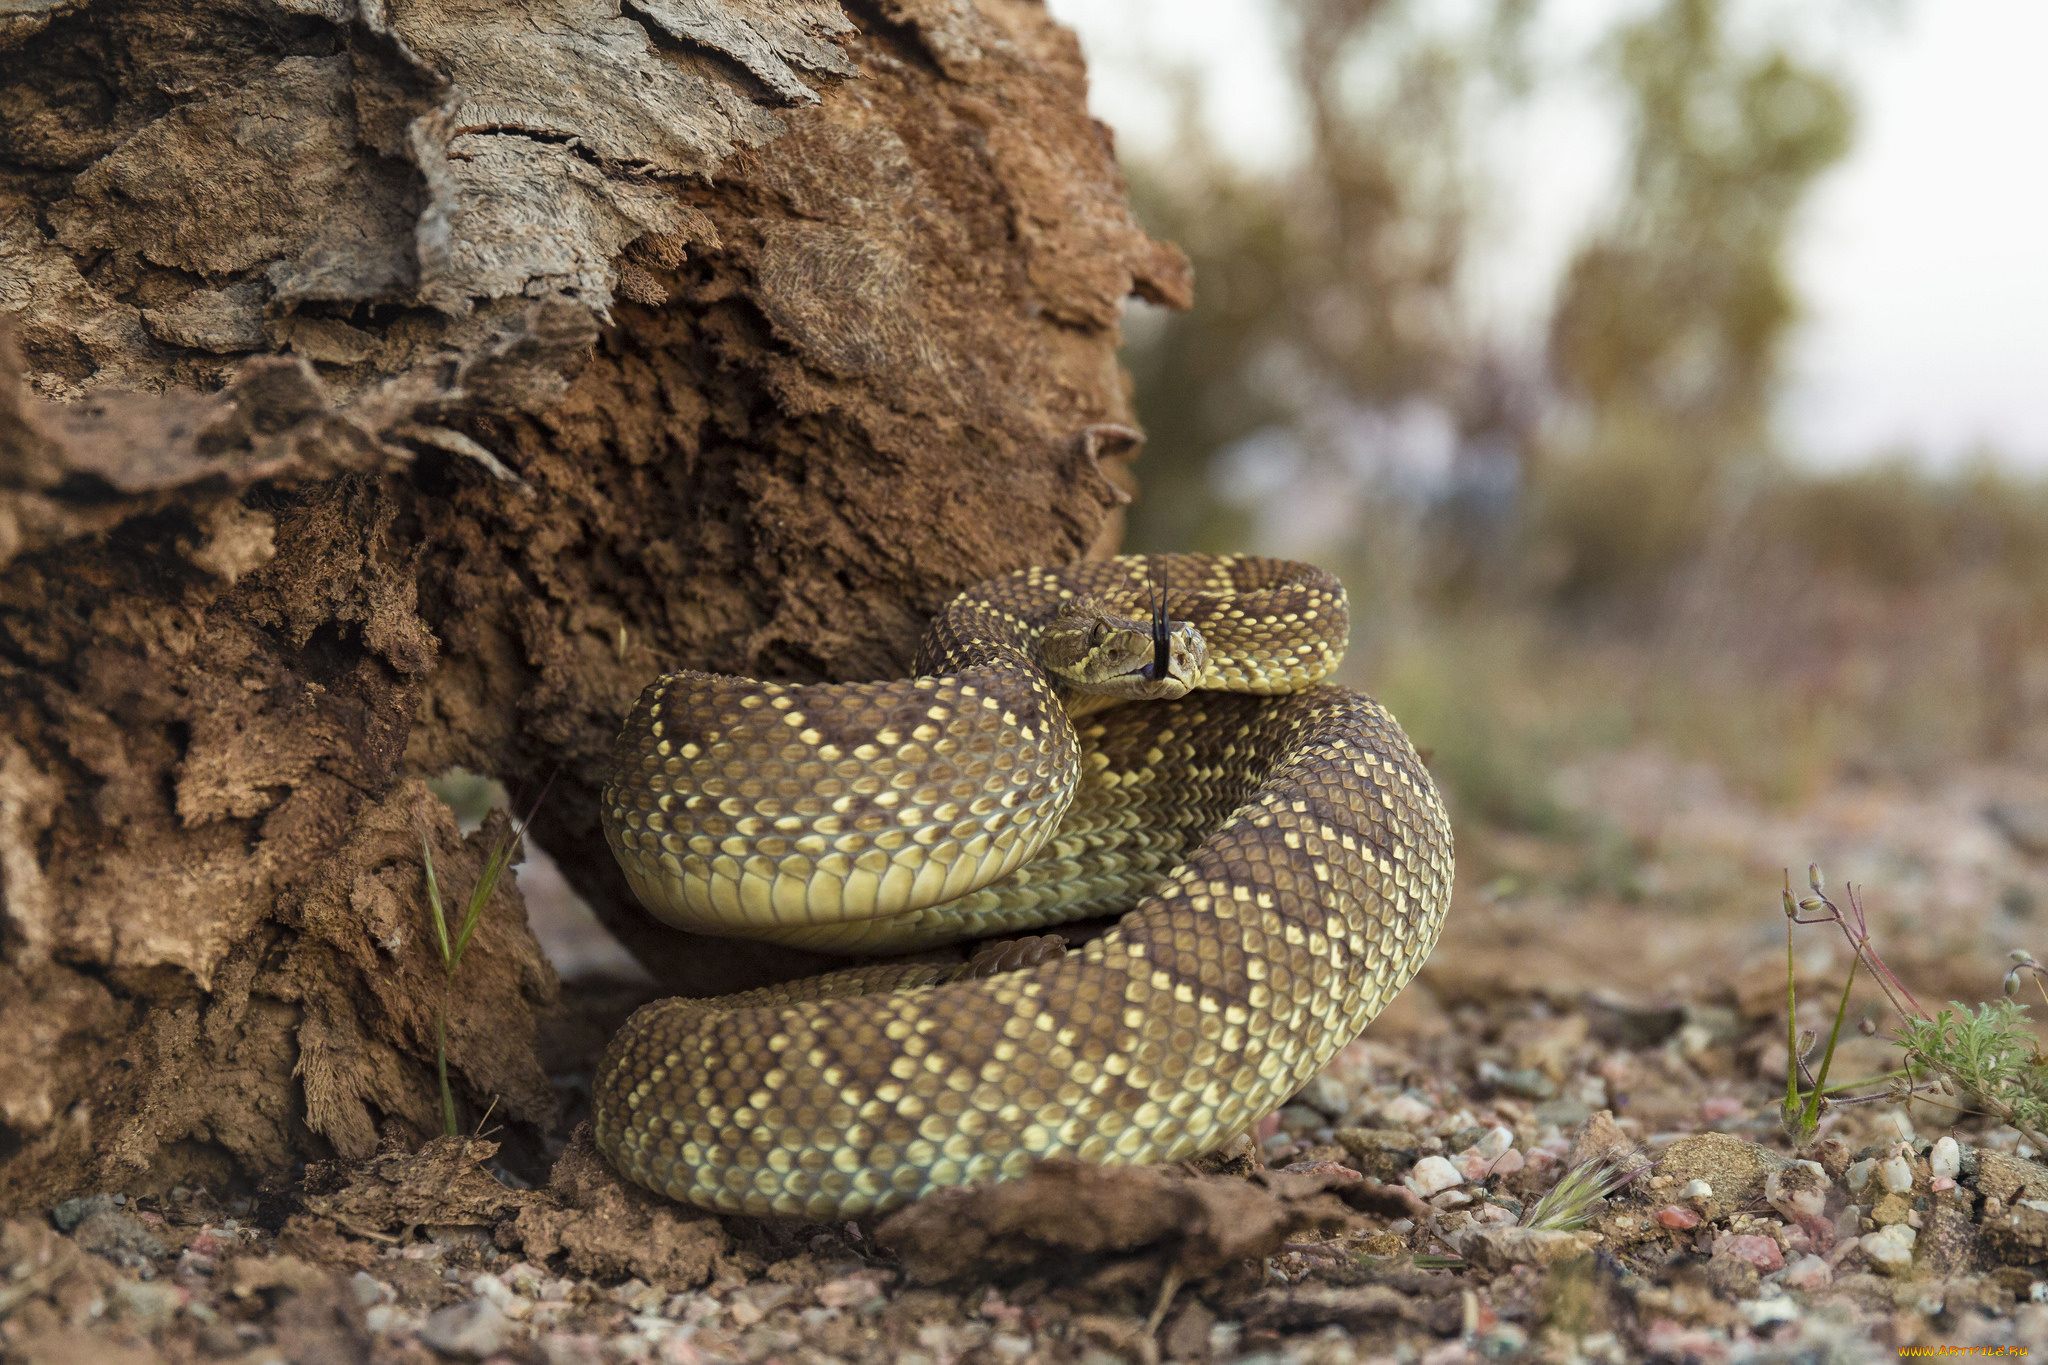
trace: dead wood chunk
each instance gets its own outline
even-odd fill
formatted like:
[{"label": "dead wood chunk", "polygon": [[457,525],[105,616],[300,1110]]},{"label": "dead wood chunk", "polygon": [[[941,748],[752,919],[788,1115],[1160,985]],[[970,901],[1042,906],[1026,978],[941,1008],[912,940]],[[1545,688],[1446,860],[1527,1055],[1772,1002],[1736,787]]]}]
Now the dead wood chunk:
[{"label": "dead wood chunk", "polygon": [[536,1263],[563,1254],[576,1273],[602,1278],[635,1277],[674,1290],[698,1287],[709,1279],[717,1259],[728,1250],[728,1240],[716,1216],[651,1194],[618,1178],[596,1150],[586,1124],[577,1129],[554,1169],[544,1197],[532,1198],[499,1233],[500,1245],[516,1244]]},{"label": "dead wood chunk", "polygon": [[1265,1169],[1258,1146],[1249,1134],[1241,1134],[1212,1151],[1190,1159],[1182,1165],[1190,1174],[1247,1178]]},{"label": "dead wood chunk", "polygon": [[1250,1180],[1193,1176],[1176,1169],[1152,1166],[1098,1166],[1070,1161],[1046,1161],[1024,1180],[976,1188],[939,1191],[888,1218],[877,1230],[877,1242],[899,1254],[912,1282],[931,1284],[964,1277],[1010,1278],[1036,1273],[1068,1278],[1099,1270],[1105,1261],[1164,1258],[1188,1277],[1200,1278],[1241,1260],[1274,1254],[1291,1236],[1348,1229],[1356,1220],[1331,1192],[1332,1178],[1264,1172]]},{"label": "dead wood chunk", "polygon": [[497,1144],[483,1139],[457,1136],[434,1139],[415,1152],[387,1151],[364,1162],[320,1174],[341,1183],[330,1192],[306,1194],[302,1199],[309,1212],[356,1233],[385,1233],[420,1226],[491,1227],[518,1212],[533,1196],[501,1184],[483,1165],[497,1152]]}]

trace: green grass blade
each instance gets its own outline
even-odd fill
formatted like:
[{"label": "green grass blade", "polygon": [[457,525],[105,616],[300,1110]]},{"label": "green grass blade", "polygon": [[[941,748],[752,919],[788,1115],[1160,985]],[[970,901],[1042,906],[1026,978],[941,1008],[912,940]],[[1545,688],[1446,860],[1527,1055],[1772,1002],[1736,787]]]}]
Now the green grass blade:
[{"label": "green grass blade", "polygon": [[516,830],[491,853],[469,897],[450,959],[451,972],[458,966],[468,945],[480,923],[483,911],[508,865],[510,853],[518,838]]},{"label": "green grass blade", "polygon": [[445,913],[428,836],[423,829],[422,836],[424,874],[431,916],[436,933],[438,948],[446,970],[453,971],[454,960],[449,939]]},{"label": "green grass blade", "polygon": [[553,781],[552,774],[526,815],[493,850],[469,898],[449,962],[451,973],[459,963],[480,922],[483,911],[503,874],[510,865],[512,855],[525,835]]},{"label": "green grass blade", "polygon": [[[1792,916],[1790,910],[1789,873],[1787,873],[1788,888],[1785,895],[1788,906],[1786,925],[1787,939],[1787,1092],[1780,1111],[1788,1126],[1804,1126],[1798,1080],[1799,1057],[1796,990],[1796,968]],[[1793,1134],[1803,1143],[1805,1136],[1803,1132]]]}]

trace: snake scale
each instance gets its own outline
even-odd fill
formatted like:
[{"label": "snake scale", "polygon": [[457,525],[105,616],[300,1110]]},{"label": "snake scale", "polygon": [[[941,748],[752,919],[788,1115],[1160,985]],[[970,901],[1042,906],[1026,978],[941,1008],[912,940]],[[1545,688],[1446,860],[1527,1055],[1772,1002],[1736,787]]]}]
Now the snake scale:
[{"label": "snake scale", "polygon": [[1172,554],[1021,571],[963,592],[930,625],[910,680],[795,686],[687,671],[647,688],[616,741],[603,800],[606,836],[641,901],[661,919],[692,930],[875,955],[1121,913],[1114,929],[1070,951],[1053,935],[985,946],[965,963],[898,959],[716,999],[666,999],[638,1010],[607,1049],[593,1087],[596,1142],[622,1173],[657,1192],[719,1211],[832,1218],[886,1210],[941,1186],[1017,1177],[1043,1156],[1102,1162],[1173,1161],[1219,1146],[1286,1100],[1404,986],[1434,945],[1453,881],[1451,831],[1434,785],[1396,721],[1371,698],[1321,681],[1338,663],[1349,632],[1343,588],[1311,565],[1251,557]]}]

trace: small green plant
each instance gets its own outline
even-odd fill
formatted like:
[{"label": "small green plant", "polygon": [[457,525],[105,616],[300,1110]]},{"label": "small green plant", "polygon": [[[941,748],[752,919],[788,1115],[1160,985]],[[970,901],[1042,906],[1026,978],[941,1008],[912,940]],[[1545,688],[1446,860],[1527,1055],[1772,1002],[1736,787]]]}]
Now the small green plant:
[{"label": "small green plant", "polygon": [[[1977,1106],[2014,1127],[2038,1151],[2048,1151],[2048,1061],[2027,1029],[2027,1007],[2014,998],[2021,981],[2031,979],[2048,1004],[2048,971],[2024,950],[2015,950],[2005,982],[2005,999],[1972,1007],[1954,1001],[1937,1015],[1929,1013],[1891,971],[1871,943],[1865,910],[1854,885],[1845,887],[1846,911],[1828,896],[1819,867],[1809,865],[1810,895],[1794,900],[1787,873],[1783,899],[1788,939],[1788,1076],[1780,1117],[1789,1135],[1801,1146],[1815,1135],[1821,1114],[1831,1105],[1917,1097],[1935,1103],[1934,1094],[1971,1096]],[[1814,1040],[1796,1035],[1796,994],[1791,943],[1794,925],[1827,924],[1839,926],[1854,954],[1817,1076],[1807,1074],[1804,1059]],[[1859,967],[1867,969],[1899,1020],[1891,1041],[1903,1051],[1903,1068],[1858,1084],[1886,1083],[1884,1089],[1860,1095],[1840,1095],[1826,1080],[1847,1014],[1850,989]]]},{"label": "small green plant", "polygon": [[1520,1226],[1538,1230],[1573,1231],[1583,1228],[1604,1200],[1650,1168],[1647,1162],[1638,1162],[1625,1165],[1602,1159],[1588,1159],[1566,1170],[1552,1187],[1527,1209]]},{"label": "small green plant", "polygon": [[422,827],[423,871],[436,948],[443,967],[442,997],[435,1019],[437,1075],[444,1135],[454,1136],[460,1132],[452,1090],[448,1078],[446,1038],[447,1009],[457,970],[482,918],[483,912],[552,783],[552,776],[529,811],[492,850],[470,894],[452,935],[428,834]]}]

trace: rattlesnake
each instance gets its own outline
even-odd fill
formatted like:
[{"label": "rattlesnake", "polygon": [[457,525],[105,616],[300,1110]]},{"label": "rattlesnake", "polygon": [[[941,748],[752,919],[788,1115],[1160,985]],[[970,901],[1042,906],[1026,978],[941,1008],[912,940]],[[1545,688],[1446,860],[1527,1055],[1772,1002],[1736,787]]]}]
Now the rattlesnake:
[{"label": "rattlesnake", "polygon": [[1433,947],[1452,886],[1452,835],[1434,784],[1394,719],[1371,698],[1321,681],[1339,662],[1349,627],[1342,587],[1313,566],[1249,557],[1176,554],[1019,571],[961,593],[931,624],[911,680],[798,687],[688,671],[661,678],[644,692],[616,742],[603,798],[606,836],[640,899],[658,918],[699,931],[859,953],[893,952],[1126,911],[1116,928],[1070,952],[1049,936],[988,947],[965,964],[898,960],[712,1000],[668,999],[636,1012],[601,1060],[593,1102],[598,1145],[629,1178],[676,1198],[729,1212],[837,1217],[888,1209],[939,1186],[1018,1176],[1041,1156],[1117,1162],[1177,1160],[1219,1145],[1286,1100],[1401,989]]}]

